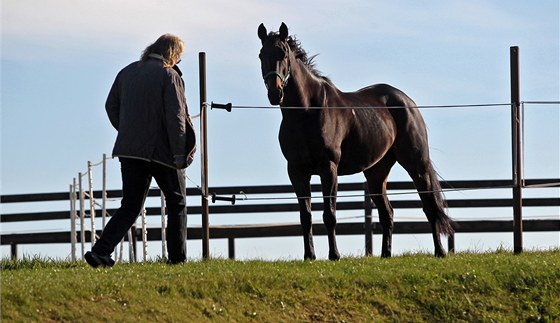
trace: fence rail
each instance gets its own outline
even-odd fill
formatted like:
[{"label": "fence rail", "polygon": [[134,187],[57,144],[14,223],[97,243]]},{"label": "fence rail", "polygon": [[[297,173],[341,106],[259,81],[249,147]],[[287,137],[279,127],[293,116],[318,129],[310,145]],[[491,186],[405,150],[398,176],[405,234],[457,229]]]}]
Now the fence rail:
[{"label": "fence rail", "polygon": [[[263,185],[261,186],[232,186],[212,187],[208,190],[221,194],[237,194],[241,191],[248,195],[253,194],[270,194],[293,193],[293,189],[291,185]],[[490,189],[511,188],[513,184],[513,180],[456,180],[452,181],[446,181],[441,183],[443,189]],[[0,203],[17,203],[36,202],[65,201],[69,200],[69,192],[56,192],[54,193],[11,194],[0,196]],[[560,187],[560,179],[526,179],[524,182],[526,186],[544,185],[554,183],[553,187]],[[406,181],[400,182],[388,182],[387,190],[415,190],[414,182]],[[339,191],[360,191],[364,190],[364,183],[359,182],[355,183],[339,183]],[[122,195],[122,190],[107,190],[107,198],[120,198]],[[200,195],[200,191],[195,188],[187,188],[186,192],[188,196],[193,196]],[[320,192],[321,188],[320,184],[314,184],[311,186],[312,192]],[[148,196],[160,196],[159,189],[151,189]],[[96,190],[93,196],[98,199],[102,198],[102,191]]]},{"label": "fence rail", "polygon": [[[240,201],[235,205],[214,204],[209,207],[210,214],[233,214],[299,212],[296,199],[286,198],[286,194],[294,196],[291,185],[271,186],[217,187],[209,188],[210,192],[220,195],[237,195]],[[230,258],[235,258],[235,239],[250,238],[301,236],[301,229],[298,223],[278,224],[230,225],[210,226],[210,238],[215,239],[228,239],[228,254]],[[17,244],[72,243],[72,231],[56,232],[2,234],[1,245],[11,245],[12,257],[17,257]],[[359,192],[363,195],[353,195],[353,201],[341,197],[336,208],[341,211],[352,210],[360,210],[366,218],[376,206],[366,203],[367,189],[364,182],[358,183],[340,183],[339,194],[344,196],[344,192]],[[500,221],[459,221],[456,233],[495,232],[513,232],[513,220]],[[72,213],[68,211],[48,211],[5,214],[1,215],[0,222],[5,223],[52,220],[69,220]],[[443,188],[456,190],[511,189],[512,180],[482,180],[480,181],[450,181],[442,183]],[[487,199],[447,199],[449,208],[483,208],[510,207],[514,204],[512,198],[489,198]],[[70,193],[42,193],[34,194],[1,195],[0,203],[26,203],[56,201],[69,201]],[[365,222],[342,222],[337,225],[337,235],[370,235],[382,233],[378,222],[369,224]],[[547,220],[523,220],[523,227],[525,232],[560,232],[560,214],[559,219]],[[410,234],[431,233],[429,222],[406,221],[408,222],[395,222],[394,234]],[[523,207],[560,207],[560,197],[524,198]],[[399,199],[391,202],[395,209],[413,209],[422,207],[420,200],[416,199],[403,200]],[[526,186],[552,185],[552,187],[560,187],[560,179],[534,179],[525,181]],[[389,191],[415,190],[412,182],[389,182],[388,187]],[[146,237],[147,241],[161,241],[161,228],[147,228]],[[199,227],[188,227],[188,239],[197,240],[203,238],[203,229]],[[91,230],[85,229],[84,240],[78,231],[74,241],[80,243],[91,242]],[[326,235],[325,229],[321,222],[313,225],[314,235]],[[161,215],[161,207],[146,207],[146,214],[150,216]],[[202,206],[188,206],[189,215],[197,215],[202,213]],[[119,190],[107,190],[106,198],[119,198],[123,192]],[[138,228],[133,231],[132,240],[142,239],[142,229]],[[195,188],[188,188],[187,196],[200,196],[200,191]],[[152,197],[160,197],[160,189],[151,189],[148,195]],[[322,202],[312,203],[312,210],[317,211],[322,210]],[[454,235],[448,239],[448,250],[454,250]],[[321,192],[320,184],[312,185],[312,193]],[[102,198],[102,191],[93,191],[94,200]],[[282,202],[271,203],[268,199],[273,200],[278,195],[282,196]],[[371,246],[366,246],[366,252],[371,250]],[[355,200],[358,196],[363,196],[362,200]],[[254,199],[255,195],[265,197]],[[90,217],[86,209],[86,219]],[[108,209],[109,214],[116,210]],[[95,232],[100,235],[101,230]]]}]

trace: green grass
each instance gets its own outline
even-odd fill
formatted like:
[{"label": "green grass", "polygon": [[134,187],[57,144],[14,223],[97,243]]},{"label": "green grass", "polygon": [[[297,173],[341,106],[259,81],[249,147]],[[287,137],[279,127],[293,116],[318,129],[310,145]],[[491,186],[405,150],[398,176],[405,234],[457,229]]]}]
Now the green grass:
[{"label": "green grass", "polygon": [[62,321],[75,322],[116,321],[151,322],[247,321],[264,322],[323,321],[353,322],[372,321],[496,321],[500,322],[521,321],[545,321],[552,322],[560,320],[560,250],[546,252],[528,252],[518,255],[502,252],[487,254],[456,254],[444,259],[439,259],[426,255],[407,255],[390,259],[368,258],[349,258],[337,262],[323,261],[280,261],[276,262],[215,260],[190,262],[184,265],[172,266],[159,262],[143,264],[119,264],[107,269],[94,269],[81,262],[73,263],[41,259],[29,259],[18,261],[2,260],[1,313],[2,322]]}]

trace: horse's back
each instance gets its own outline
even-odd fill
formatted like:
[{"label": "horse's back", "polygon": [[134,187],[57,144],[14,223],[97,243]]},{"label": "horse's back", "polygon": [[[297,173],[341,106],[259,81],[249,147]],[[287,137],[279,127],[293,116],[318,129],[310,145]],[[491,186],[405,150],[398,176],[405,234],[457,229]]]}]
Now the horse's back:
[{"label": "horse's back", "polygon": [[397,88],[385,83],[379,83],[361,89],[355,92],[358,95],[371,97],[377,99],[371,101],[382,101],[383,106],[390,107],[416,107],[415,102],[407,95],[402,91]]},{"label": "horse's back", "polygon": [[385,106],[389,107],[389,111],[395,123],[397,130],[397,135],[394,142],[393,150],[401,164],[411,162],[416,164],[423,163],[429,163],[429,148],[427,130],[422,114],[413,100],[400,90],[387,84],[378,84],[362,89],[384,97],[385,102]]},{"label": "horse's back", "polygon": [[417,107],[416,103],[407,95],[399,89],[387,84],[379,83],[363,88],[355,92],[359,96],[366,98],[372,103],[372,106],[379,105],[383,107],[388,107],[389,112],[393,119],[397,129],[397,135],[394,143],[396,150],[405,150],[411,148],[427,153],[427,135],[426,126],[420,111]]}]

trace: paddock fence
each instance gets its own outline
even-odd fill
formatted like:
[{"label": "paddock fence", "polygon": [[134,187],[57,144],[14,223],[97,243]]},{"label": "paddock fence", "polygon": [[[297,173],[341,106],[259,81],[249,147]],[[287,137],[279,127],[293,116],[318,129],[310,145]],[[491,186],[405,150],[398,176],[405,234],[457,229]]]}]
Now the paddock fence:
[{"label": "paddock fence", "polygon": [[[119,199],[123,193],[119,190],[101,190],[91,191],[83,189],[79,191],[52,193],[1,195],[1,203],[28,203],[54,201],[64,201],[81,205],[81,209],[43,212],[2,214],[0,220],[1,224],[19,222],[23,226],[30,221],[70,220],[75,229],[66,231],[1,234],[1,245],[10,245],[12,258],[18,258],[18,245],[33,244],[63,244],[74,243],[82,246],[81,258],[86,244],[91,243],[102,231],[95,229],[95,213],[100,211],[110,216],[116,209],[100,209],[102,204],[95,202],[107,199]],[[209,189],[217,203],[209,206],[210,215],[225,215],[291,213],[296,214],[300,211],[291,185],[273,185],[275,186],[211,187]],[[336,235],[363,235],[365,255],[372,255],[373,243],[372,235],[381,234],[381,228],[374,211],[375,207],[369,198],[366,183],[339,183],[339,200],[336,205],[340,215],[349,210],[359,214],[351,217],[352,222],[338,222]],[[302,236],[299,223],[280,223],[276,224],[209,225],[210,239],[228,239],[228,258],[235,259],[235,239],[286,237]],[[162,257],[165,256],[164,222],[159,227],[147,227],[144,220],[141,227],[134,227],[124,241],[130,245],[129,261],[137,261],[142,253],[137,246],[143,247],[144,262],[147,258],[146,247],[147,241],[162,241]],[[469,209],[469,213],[489,219],[494,208],[512,208],[513,198],[484,198],[480,199],[447,199],[449,209]],[[457,221],[456,234],[476,233],[513,232],[514,220],[477,220],[473,221]],[[444,190],[511,190],[512,180],[466,180],[441,182]],[[548,214],[523,220],[523,232],[560,232],[560,214]],[[394,225],[394,234],[416,234],[431,233],[430,224],[425,221],[397,221]],[[549,207],[560,209],[560,197],[553,196],[523,199],[523,209]],[[560,179],[526,179],[525,186],[535,189],[560,187]],[[415,189],[412,182],[390,182],[388,186],[389,194],[403,194],[407,196]],[[395,209],[416,209],[420,215],[422,206],[419,199],[401,199],[391,201]],[[143,213],[147,217],[165,217],[164,205],[147,207]],[[199,226],[188,226],[188,240],[202,240],[204,230]],[[202,214],[202,205],[191,205],[187,207],[189,221]],[[323,223],[313,223],[313,235],[327,235]],[[151,188],[148,195],[151,200],[161,199],[160,189]],[[451,235],[447,240],[449,252],[455,251],[455,235]],[[187,188],[187,197],[200,196],[200,188]],[[312,211],[322,211],[321,201],[312,203]],[[316,184],[312,186],[312,193],[321,194],[320,185]],[[70,259],[76,260],[76,249],[72,248]],[[215,199],[228,196],[230,204]]]}]

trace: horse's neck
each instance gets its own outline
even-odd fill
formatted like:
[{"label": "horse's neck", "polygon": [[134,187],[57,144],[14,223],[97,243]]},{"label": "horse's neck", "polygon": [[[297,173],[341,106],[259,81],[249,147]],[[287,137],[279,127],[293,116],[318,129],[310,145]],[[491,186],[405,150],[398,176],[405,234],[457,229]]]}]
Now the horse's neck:
[{"label": "horse's neck", "polygon": [[293,58],[291,64],[292,76],[286,89],[284,106],[289,107],[312,107],[323,106],[325,101],[325,88],[326,82],[312,73],[300,60]]}]

